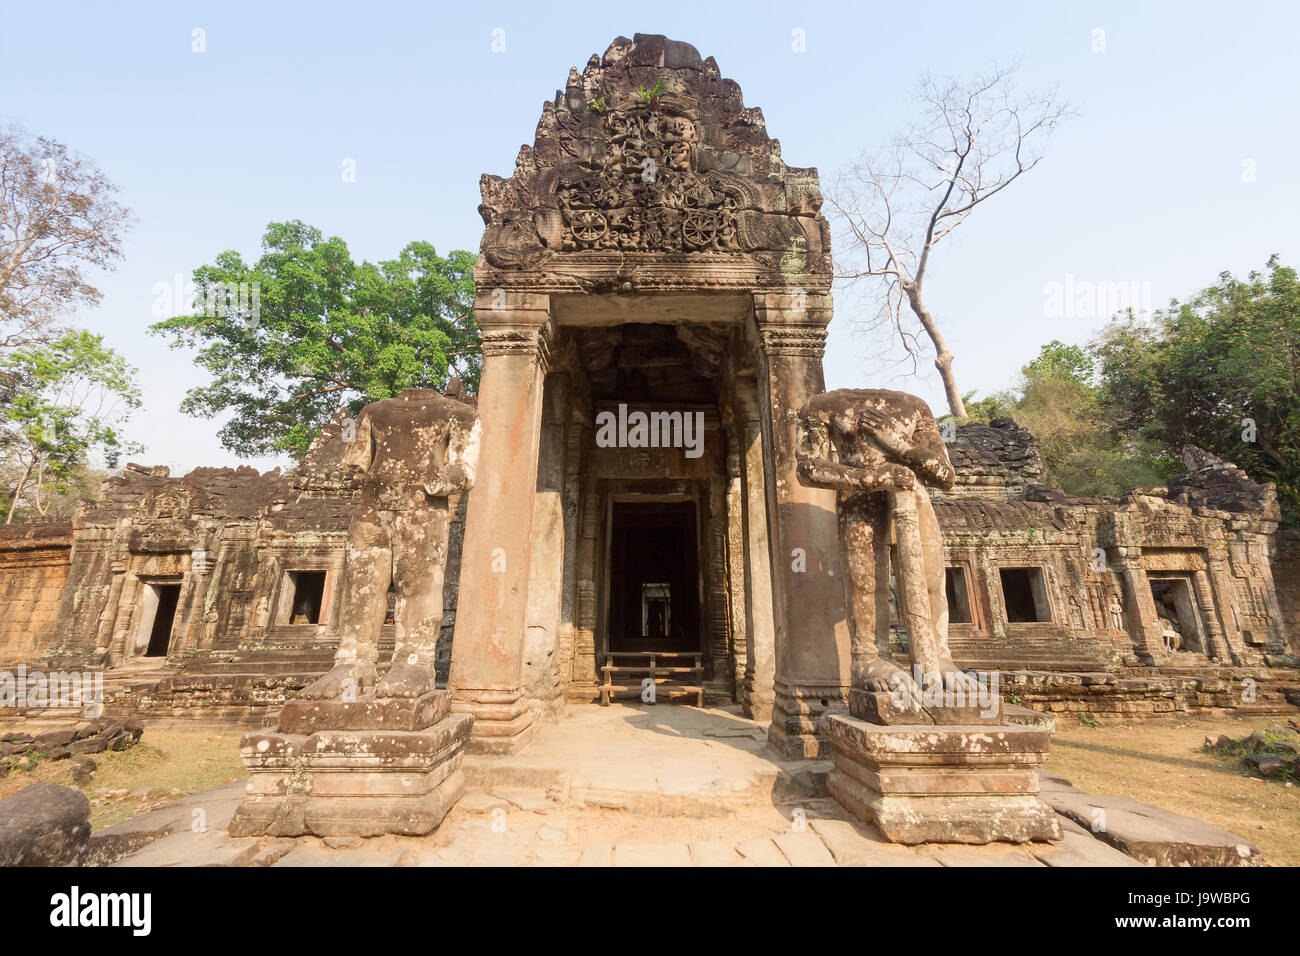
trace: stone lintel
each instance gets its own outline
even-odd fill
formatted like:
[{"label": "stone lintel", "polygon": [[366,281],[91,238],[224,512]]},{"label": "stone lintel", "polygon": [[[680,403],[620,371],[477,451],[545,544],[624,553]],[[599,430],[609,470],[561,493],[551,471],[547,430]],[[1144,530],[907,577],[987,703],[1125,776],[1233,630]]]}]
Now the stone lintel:
[{"label": "stone lintel", "polygon": [[731,292],[708,293],[657,293],[632,295],[600,294],[574,295],[566,293],[549,297],[556,325],[582,328],[619,325],[628,323],[647,324],[702,324],[729,325],[741,323],[750,311],[752,296]]}]

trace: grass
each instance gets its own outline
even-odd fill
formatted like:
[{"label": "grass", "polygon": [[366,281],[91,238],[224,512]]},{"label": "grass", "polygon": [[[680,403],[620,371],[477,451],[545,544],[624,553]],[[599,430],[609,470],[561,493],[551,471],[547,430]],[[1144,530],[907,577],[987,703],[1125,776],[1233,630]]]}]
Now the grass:
[{"label": "grass", "polygon": [[[91,755],[97,766],[90,783],[79,787],[91,801],[91,823],[95,831],[144,812],[156,805],[206,790],[247,776],[238,756],[238,742],[245,731],[239,729],[199,728],[156,728],[149,725],[137,746],[120,752],[108,752]],[[0,798],[10,796],[34,782],[47,781],[73,787],[71,760],[51,762],[42,761],[29,771],[13,770],[0,780]],[[2,726],[0,730],[25,728]]]},{"label": "grass", "polygon": [[1255,770],[1242,764],[1239,755],[1203,750],[1204,737],[1225,734],[1236,739],[1286,721],[1278,717],[1154,720],[1098,726],[1061,723],[1053,738],[1047,768],[1068,778],[1078,788],[1098,794],[1124,796],[1219,826],[1261,848],[1266,865],[1300,866],[1300,787],[1261,777]]}]

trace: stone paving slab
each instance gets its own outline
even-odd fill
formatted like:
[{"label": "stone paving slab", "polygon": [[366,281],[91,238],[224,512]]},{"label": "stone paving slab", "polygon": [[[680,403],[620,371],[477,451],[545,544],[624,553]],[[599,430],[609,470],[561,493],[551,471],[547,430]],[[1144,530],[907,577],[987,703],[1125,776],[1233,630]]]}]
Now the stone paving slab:
[{"label": "stone paving slab", "polygon": [[682,843],[664,843],[662,844],[620,844],[614,847],[613,858],[613,867],[682,867],[691,865],[691,858],[687,845]]},{"label": "stone paving slab", "polygon": [[771,838],[757,838],[740,844],[736,849],[743,857],[757,866],[772,867],[788,867],[790,863]]},{"label": "stone paving slab", "polygon": [[86,860],[90,865],[109,865],[129,853],[136,853],[169,835],[201,829],[225,831],[245,794],[247,781],[239,780],[193,796],[170,802],[138,816],[94,832],[90,838]]},{"label": "stone paving slab", "polygon": [[1029,851],[1041,862],[1050,867],[1090,866],[1139,867],[1143,864],[1096,838],[1071,819],[1058,814],[1064,838],[1060,844],[1033,844]]},{"label": "stone paving slab", "polygon": [[804,831],[783,834],[775,837],[773,841],[793,867],[834,867],[836,864],[831,854],[818,836],[812,832]]},{"label": "stone paving slab", "polygon": [[992,844],[985,846],[951,845],[936,846],[932,850],[932,854],[941,865],[948,867],[1039,867],[1045,865],[1020,847],[1003,844]]},{"label": "stone paving slab", "polygon": [[163,837],[127,858],[110,864],[115,867],[128,866],[157,867],[196,866],[240,867],[252,865],[258,852],[260,840],[254,838],[232,839],[223,831],[214,829],[200,832],[182,831]]},{"label": "stone paving slab", "polygon": [[1057,775],[1040,776],[1041,798],[1060,815],[1071,819],[1100,840],[1147,865],[1174,866],[1242,866],[1257,863],[1260,852],[1257,847],[1221,828],[1125,797],[1093,795],[1077,789]]},{"label": "stone paving slab", "polygon": [[825,779],[830,762],[789,762],[777,760],[766,748],[766,728],[740,715],[738,707],[704,708],[617,702],[610,706],[572,705],[564,721],[542,726],[524,754],[516,756],[466,756],[467,786],[500,795],[511,789],[541,792],[567,806],[603,808],[650,815],[703,817],[727,815],[744,806],[776,797],[780,799],[825,795]]},{"label": "stone paving slab", "polygon": [[277,867],[389,867],[397,865],[404,855],[406,851],[396,850],[381,852],[366,849],[346,850],[334,850],[309,844],[304,844],[297,847],[273,865]]},{"label": "stone paving slab", "polygon": [[708,841],[692,841],[689,845],[691,860],[695,866],[708,867],[722,867],[735,865],[742,860],[741,855],[725,842],[714,840]]},{"label": "stone paving slab", "polygon": [[847,867],[897,866],[920,867],[936,867],[941,865],[924,847],[916,848],[906,847],[888,842],[876,830],[848,820],[832,819],[813,819],[808,822],[815,833],[821,838],[838,866]]}]

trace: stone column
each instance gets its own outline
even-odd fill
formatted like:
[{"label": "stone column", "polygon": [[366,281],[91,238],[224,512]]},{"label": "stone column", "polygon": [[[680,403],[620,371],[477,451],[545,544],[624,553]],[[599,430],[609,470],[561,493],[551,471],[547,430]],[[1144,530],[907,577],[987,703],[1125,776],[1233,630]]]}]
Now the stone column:
[{"label": "stone column", "polygon": [[[1215,605],[1226,609],[1221,621],[1224,632],[1224,640],[1230,650],[1230,655],[1226,660],[1236,663],[1244,663],[1254,649],[1246,646],[1242,628],[1233,607],[1239,599],[1235,582],[1226,556],[1216,556],[1213,550],[1207,554],[1205,577],[1211,589],[1211,600]],[[1201,598],[1198,590],[1198,603]]]},{"label": "stone column", "polygon": [[731,619],[727,591],[728,564],[727,557],[728,525],[726,483],[722,477],[711,477],[706,484],[707,514],[705,518],[705,571],[707,619],[706,688],[718,695],[730,698],[735,690],[732,663]]},{"label": "stone column", "polygon": [[745,417],[739,423],[742,480],[744,493],[744,522],[746,659],[741,701],[747,716],[760,721],[770,721],[775,697],[774,684],[776,675],[773,588],[762,431],[755,386],[750,393],[752,401],[744,402]]},{"label": "stone column", "polygon": [[775,697],[769,740],[785,759],[818,758],[830,752],[816,732],[817,720],[828,711],[846,711],[850,680],[850,638],[839,558],[838,521],[834,491],[801,485],[796,474],[796,436],[798,411],[812,396],[825,391],[821,361],[832,305],[829,294],[758,293],[754,296],[756,329],[761,355],[760,385],[768,523],[771,533],[775,626]]},{"label": "stone column", "polygon": [[543,393],[543,409],[533,516],[533,551],[529,566],[528,603],[525,634],[524,687],[530,708],[542,719],[557,719],[563,709],[563,687],[559,669],[561,658],[559,636],[564,558],[566,550],[566,525],[563,502],[567,445],[565,438],[569,400],[569,379],[565,372],[553,372],[546,377]]},{"label": "stone column", "polygon": [[739,447],[738,430],[729,416],[724,431],[726,439],[726,584],[729,613],[728,622],[731,655],[729,679],[734,692],[734,699],[740,702],[744,684],[744,674],[748,640],[746,624],[745,574],[744,565],[745,543],[744,514],[744,491],[742,473],[742,454]]},{"label": "stone column", "polygon": [[1195,570],[1192,581],[1195,599],[1205,631],[1208,658],[1226,663],[1234,663],[1233,655],[1231,651],[1214,601],[1213,590],[1209,576],[1205,570]]},{"label": "stone column", "polygon": [[571,420],[567,427],[563,505],[564,535],[563,568],[561,585],[560,636],[560,672],[566,695],[573,674],[578,614],[578,552],[579,518],[581,499],[580,488],[584,441],[588,429],[586,421]]},{"label": "stone column", "polygon": [[579,537],[577,543],[574,654],[570,685],[588,689],[591,696],[586,699],[595,700],[600,672],[598,668],[603,661],[597,661],[598,592],[597,585],[598,574],[597,557],[605,501],[598,489],[596,479],[588,473],[581,476],[580,493]]},{"label": "stone column", "polygon": [[1118,557],[1112,560],[1112,566],[1118,575],[1123,586],[1129,631],[1139,655],[1153,658],[1165,655],[1165,646],[1148,578],[1140,560],[1141,550],[1135,547],[1117,547]]},{"label": "stone column", "polygon": [[480,293],[475,307],[482,338],[484,361],[478,408],[483,432],[475,486],[469,496],[449,685],[454,693],[454,710],[474,714],[471,752],[514,753],[528,743],[534,725],[523,695],[522,668],[533,518],[533,495],[526,492],[536,486],[542,404],[541,396],[550,326],[550,296],[520,293]]}]

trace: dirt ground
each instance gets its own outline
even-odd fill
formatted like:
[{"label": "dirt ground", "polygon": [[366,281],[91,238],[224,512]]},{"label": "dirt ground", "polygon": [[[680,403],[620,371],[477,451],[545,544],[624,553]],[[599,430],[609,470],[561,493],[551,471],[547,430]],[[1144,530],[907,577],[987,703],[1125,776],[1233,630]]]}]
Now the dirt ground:
[{"label": "dirt ground", "polygon": [[[245,731],[237,729],[189,728],[172,729],[148,727],[138,745],[120,753],[111,751],[91,756],[97,765],[89,784],[81,788],[91,802],[91,824],[96,830],[145,812],[157,804],[210,789],[247,775],[238,757],[238,742]],[[0,798],[8,797],[34,782],[47,781],[73,787],[71,760],[41,761],[30,771],[14,770],[0,779]],[[40,731],[14,725],[0,726],[0,730]]]},{"label": "dirt ground", "polygon": [[1052,741],[1048,768],[1069,779],[1076,787],[1097,794],[1125,796],[1217,825],[1259,846],[1268,865],[1300,865],[1300,787],[1263,777],[1234,758],[1203,751],[1204,737],[1224,734],[1236,738],[1286,722],[1280,717],[1153,720],[1091,727],[1076,723],[1060,723]]},{"label": "dirt ground", "polygon": [[[1260,777],[1233,758],[1203,751],[1203,738],[1223,734],[1238,738],[1285,721],[1279,718],[1221,719],[1203,720],[1158,720],[1092,727],[1064,721],[1053,738],[1048,768],[1068,778],[1075,786],[1094,793],[1126,796],[1215,824],[1261,847],[1268,864],[1300,866],[1300,788]],[[148,727],[139,745],[129,750],[93,755],[98,765],[91,783],[82,788],[92,802],[92,824],[97,830],[182,796],[200,792],[246,776],[238,757],[239,729]],[[31,783],[44,780],[72,786],[70,762],[39,763],[33,771],[12,771],[0,780],[0,798],[9,796]],[[649,840],[655,821],[619,821],[621,831],[635,830]]]}]

